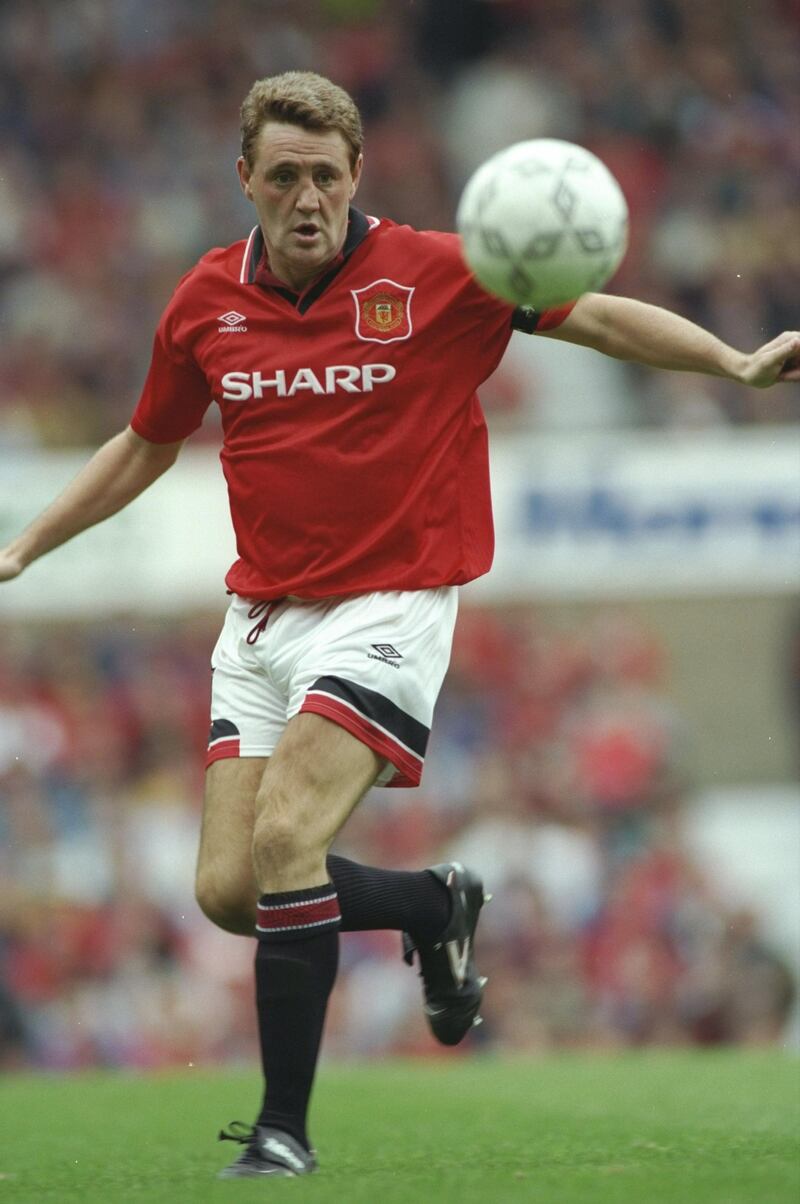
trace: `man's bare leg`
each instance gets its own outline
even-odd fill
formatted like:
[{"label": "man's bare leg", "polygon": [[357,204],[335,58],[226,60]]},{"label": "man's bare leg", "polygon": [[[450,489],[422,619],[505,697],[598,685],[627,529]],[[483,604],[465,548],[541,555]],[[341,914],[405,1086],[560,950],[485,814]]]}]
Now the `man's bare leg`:
[{"label": "man's bare leg", "polygon": [[[256,932],[258,939],[255,967],[257,1013],[265,1091],[254,1134],[246,1134],[247,1149],[222,1176],[239,1177],[280,1172],[274,1161],[296,1167],[295,1173],[306,1173],[315,1166],[306,1131],[306,1120],[328,1000],[337,972],[340,917],[337,891],[327,875],[326,858],[330,844],[361,797],[377,777],[384,763],[373,751],[342,728],[317,715],[301,714],[291,720],[261,775],[253,804],[251,880],[257,893]],[[236,897],[249,886],[243,867],[242,839],[225,844],[224,823],[217,823],[220,811],[216,798],[206,810],[203,862],[208,900],[215,863],[214,845],[222,846],[226,865],[238,876],[231,900],[216,909],[229,920],[242,908]],[[227,785],[252,788],[255,772],[225,775]],[[231,802],[244,822],[250,813],[243,795]]]},{"label": "man's bare leg", "polygon": [[222,759],[211,764],[206,773],[205,795],[196,878],[196,896],[201,909],[212,922],[227,931],[251,937],[255,934],[257,890],[253,868],[253,832],[255,816],[255,800],[268,762],[267,758]]}]

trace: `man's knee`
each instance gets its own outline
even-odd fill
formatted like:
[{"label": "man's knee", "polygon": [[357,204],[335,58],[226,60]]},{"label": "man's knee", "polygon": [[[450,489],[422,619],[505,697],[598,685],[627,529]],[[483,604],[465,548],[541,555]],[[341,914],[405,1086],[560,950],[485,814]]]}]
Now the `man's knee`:
[{"label": "man's knee", "polygon": [[279,797],[266,795],[259,800],[253,836],[253,861],[263,889],[278,891],[319,884],[330,840],[325,827],[314,822],[299,800],[293,800],[296,805],[289,807]]},{"label": "man's knee", "polygon": [[198,904],[206,917],[223,930],[236,934],[250,935],[254,933],[256,906],[255,890],[251,881],[247,884],[221,880],[219,874],[200,868],[197,873],[195,885],[195,893]]},{"label": "man's knee", "polygon": [[282,812],[276,815],[267,804],[254,823],[253,848],[255,861],[279,867],[288,867],[325,853],[327,846],[313,826],[305,824],[301,818]]},{"label": "man's knee", "polygon": [[290,721],[265,771],[255,800],[255,822],[253,834],[253,861],[258,885],[261,891],[276,892],[300,889],[322,884],[327,880],[325,860],[330,845],[357,802],[375,779],[383,764],[377,755],[343,728],[315,714],[301,713]]}]

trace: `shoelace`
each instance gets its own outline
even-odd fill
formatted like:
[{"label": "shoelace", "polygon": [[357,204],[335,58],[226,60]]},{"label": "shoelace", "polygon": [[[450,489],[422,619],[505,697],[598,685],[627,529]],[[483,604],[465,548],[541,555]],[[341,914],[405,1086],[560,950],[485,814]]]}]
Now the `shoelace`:
[{"label": "shoelace", "polygon": [[257,1133],[256,1126],[246,1124],[245,1122],[235,1121],[230,1123],[228,1130],[220,1130],[218,1137],[219,1142],[227,1140],[237,1142],[241,1144],[251,1144],[256,1138]]}]

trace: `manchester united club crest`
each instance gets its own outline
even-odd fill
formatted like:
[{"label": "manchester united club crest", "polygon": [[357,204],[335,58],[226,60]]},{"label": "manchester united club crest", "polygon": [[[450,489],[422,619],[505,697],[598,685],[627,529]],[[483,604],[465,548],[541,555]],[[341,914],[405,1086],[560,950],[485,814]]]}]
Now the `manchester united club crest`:
[{"label": "manchester united club crest", "polygon": [[355,331],[360,340],[385,343],[408,339],[412,333],[411,304],[414,287],[405,286],[388,279],[380,279],[361,289],[351,290],[356,310]]}]

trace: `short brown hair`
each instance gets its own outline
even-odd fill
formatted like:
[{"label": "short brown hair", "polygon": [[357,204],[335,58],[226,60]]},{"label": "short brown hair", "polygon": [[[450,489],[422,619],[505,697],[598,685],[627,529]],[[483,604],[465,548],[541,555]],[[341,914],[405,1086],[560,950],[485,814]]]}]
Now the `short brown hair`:
[{"label": "short brown hair", "polygon": [[270,120],[295,124],[307,130],[339,130],[350,148],[350,165],[354,167],[363,146],[363,134],[360,116],[355,104],[347,92],[324,77],[312,72],[292,71],[258,80],[252,86],[241,107],[241,153],[249,167],[253,167],[253,146],[264,124]]}]

